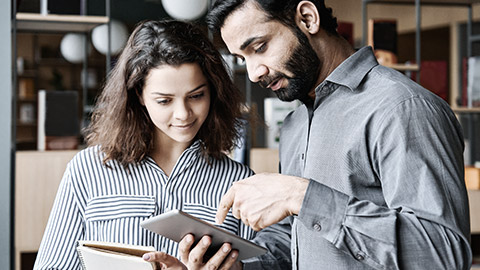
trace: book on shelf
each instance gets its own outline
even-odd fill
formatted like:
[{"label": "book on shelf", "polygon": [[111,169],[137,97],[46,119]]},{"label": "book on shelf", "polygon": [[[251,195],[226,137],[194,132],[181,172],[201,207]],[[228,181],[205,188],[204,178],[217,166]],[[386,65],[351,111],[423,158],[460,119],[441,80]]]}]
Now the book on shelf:
[{"label": "book on shelf", "polygon": [[151,246],[140,246],[109,242],[91,241],[79,241],[79,244],[77,248],[77,252],[84,270],[107,270],[109,269],[114,270],[118,269],[129,270],[153,270],[160,269],[160,264],[145,261],[142,257],[145,253],[155,251],[155,248]]},{"label": "book on shelf", "polygon": [[18,98],[21,99],[34,99],[35,97],[34,83],[34,79],[32,78],[19,78],[18,83]]},{"label": "book on shelf", "polygon": [[472,107],[476,107],[480,106],[480,56],[474,56],[468,58],[467,73],[467,79],[466,98],[466,102],[465,106]]},{"label": "book on shelf", "polygon": [[351,46],[354,46],[354,38],[353,31],[354,27],[352,22],[340,21],[338,21],[338,25],[337,30],[338,34],[347,40]]},{"label": "book on shelf", "polygon": [[55,91],[39,90],[38,97],[38,123],[37,142],[38,150],[72,150],[77,149],[79,141],[80,129],[78,91]]},{"label": "book on shelf", "polygon": [[375,55],[379,63],[383,65],[391,65],[397,63],[397,23],[395,19],[369,19],[367,33],[368,43],[374,50]]},{"label": "book on shelf", "polygon": [[[429,60],[421,61],[420,68],[420,85],[427,89],[431,91],[449,103],[449,93],[448,70],[448,65],[446,61],[439,60],[437,61]],[[411,78],[418,82],[417,77],[417,72],[411,72]],[[410,61],[410,63],[415,63],[414,61]]]}]

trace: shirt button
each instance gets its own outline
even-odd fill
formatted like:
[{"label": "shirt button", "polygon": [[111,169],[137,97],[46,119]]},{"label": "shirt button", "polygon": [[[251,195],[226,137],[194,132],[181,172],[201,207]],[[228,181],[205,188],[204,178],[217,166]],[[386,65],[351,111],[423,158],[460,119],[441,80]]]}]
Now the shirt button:
[{"label": "shirt button", "polygon": [[362,261],[365,259],[363,255],[359,253],[358,252],[355,256],[357,260]]},{"label": "shirt button", "polygon": [[317,223],[313,225],[313,229],[316,231],[321,231],[322,229],[321,225]]}]

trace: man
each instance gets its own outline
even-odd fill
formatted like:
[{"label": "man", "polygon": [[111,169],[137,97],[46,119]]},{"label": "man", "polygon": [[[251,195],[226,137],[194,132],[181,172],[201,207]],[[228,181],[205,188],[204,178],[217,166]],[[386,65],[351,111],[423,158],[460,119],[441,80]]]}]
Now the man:
[{"label": "man", "polygon": [[[336,20],[322,0],[301,1],[275,0],[222,0],[215,3],[208,17],[210,27],[218,31],[232,55],[245,60],[249,78],[272,91],[283,101],[300,100],[304,104],[285,118],[280,138],[280,158],[281,174],[259,174],[234,184],[222,200],[217,213],[217,221],[221,223],[229,209],[246,224],[259,231],[255,240],[270,249],[267,255],[244,262],[244,268],[345,269],[469,269],[472,258],[469,242],[470,234],[468,200],[463,177],[463,141],[461,128],[447,103],[398,72],[379,65],[369,46],[356,51],[336,33]],[[291,249],[291,258],[285,255],[286,247]],[[291,225],[291,240],[288,233]]]}]

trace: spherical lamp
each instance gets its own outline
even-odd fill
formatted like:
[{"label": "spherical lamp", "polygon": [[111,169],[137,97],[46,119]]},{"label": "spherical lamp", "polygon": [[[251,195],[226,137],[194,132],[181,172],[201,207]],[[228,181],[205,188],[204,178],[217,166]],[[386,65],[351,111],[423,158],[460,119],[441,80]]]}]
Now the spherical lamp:
[{"label": "spherical lamp", "polygon": [[[85,57],[85,42],[86,36],[82,34],[68,33],[62,38],[60,46],[60,50],[63,57],[68,61],[75,64],[82,63]],[[91,46],[88,46],[88,55],[91,51]]]},{"label": "spherical lamp", "polygon": [[162,0],[162,4],[167,14],[173,18],[181,20],[194,20],[199,18],[207,12],[208,6],[208,0]]},{"label": "spherical lamp", "polygon": [[[125,45],[128,38],[128,30],[126,26],[122,23],[116,20],[113,20],[110,22],[111,26],[111,30],[110,34],[111,42],[111,55],[115,55],[119,53]],[[108,50],[108,24],[103,24],[94,28],[92,32],[92,42],[94,46],[99,52],[103,54],[107,54]]]}]

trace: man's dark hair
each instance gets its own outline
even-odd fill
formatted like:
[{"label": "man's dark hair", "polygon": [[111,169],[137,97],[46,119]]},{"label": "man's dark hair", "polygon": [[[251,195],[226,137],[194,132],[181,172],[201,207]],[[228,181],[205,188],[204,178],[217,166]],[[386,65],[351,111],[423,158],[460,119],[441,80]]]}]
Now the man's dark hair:
[{"label": "man's dark hair", "polygon": [[[218,0],[214,2],[211,10],[207,16],[207,22],[210,29],[214,32],[219,32],[221,27],[223,26],[226,18],[234,11],[240,8],[250,1],[255,2],[267,15],[269,19],[276,20],[293,29],[297,27],[294,18],[298,3],[303,0]],[[324,0],[310,0],[317,8],[319,12],[321,21],[321,27],[329,33],[336,35],[338,35],[336,31],[338,25],[337,20],[332,14],[332,9],[325,6]]]}]

